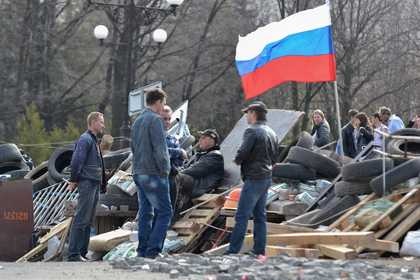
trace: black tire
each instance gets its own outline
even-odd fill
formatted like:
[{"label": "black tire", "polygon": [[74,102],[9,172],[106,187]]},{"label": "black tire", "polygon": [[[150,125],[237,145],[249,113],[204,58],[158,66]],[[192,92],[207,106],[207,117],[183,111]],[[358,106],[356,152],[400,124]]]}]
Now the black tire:
[{"label": "black tire", "polygon": [[420,129],[410,128],[405,128],[398,130],[392,133],[391,135],[406,136],[420,136]]},{"label": "black tire", "polygon": [[48,178],[48,162],[46,161],[42,163],[25,175],[25,179],[29,179],[32,181],[33,191],[34,192],[36,192],[43,189],[44,188],[49,185]]},{"label": "black tire", "polygon": [[296,146],[291,148],[287,157],[288,162],[300,164],[308,168],[316,170],[317,173],[324,177],[329,178],[335,178],[340,172],[340,166],[338,162],[327,157],[323,155],[301,147]]},{"label": "black tire", "polygon": [[[344,181],[362,181],[369,178],[375,177],[383,173],[383,159],[372,159],[370,160],[366,160],[359,162],[352,163],[342,166],[342,177]],[[392,159],[385,158],[385,171],[389,170],[393,168],[393,163]]]},{"label": "black tire", "polygon": [[21,162],[23,159],[22,155],[20,152],[19,148],[14,144],[10,143],[5,143],[7,144],[1,144],[0,147],[0,163],[11,162]]},{"label": "black tire", "polygon": [[368,194],[372,193],[372,190],[368,182],[340,181],[335,184],[334,189],[336,195],[340,197],[342,197],[348,195],[359,195]]},{"label": "black tire", "polygon": [[333,215],[350,208],[360,202],[358,196],[354,195],[347,195],[343,197],[335,197],[326,204],[324,208],[323,208],[315,215],[310,219],[310,223],[313,224],[317,224],[333,216]]},{"label": "black tire", "polygon": [[338,155],[335,151],[325,150],[318,150],[316,152],[321,154],[329,158],[338,162],[340,166],[342,166],[351,162],[352,160],[352,158],[346,156],[342,156]]},{"label": "black tire", "polygon": [[296,144],[296,146],[297,146],[311,150],[312,150],[314,142],[313,138],[308,132],[304,131],[300,133],[298,140]]},{"label": "black tire", "polygon": [[278,164],[274,164],[272,172],[273,177],[292,179],[305,181],[308,180],[313,180],[317,178],[315,170],[313,169],[306,168],[306,167],[299,164],[289,163],[282,163]]},{"label": "black tire", "polygon": [[2,162],[4,163],[0,163],[0,174],[4,174],[9,173],[13,171],[20,170],[25,170],[29,171],[29,168],[25,163],[21,162]]},{"label": "black tire", "polygon": [[50,157],[48,163],[48,171],[50,179],[56,183],[62,181],[63,178],[69,177],[69,173],[68,168],[70,165],[74,149],[74,145],[69,145],[63,147],[57,148]]},{"label": "black tire", "polygon": [[103,204],[109,207],[114,206],[119,207],[122,205],[127,205],[129,206],[129,210],[137,211],[138,209],[138,200],[137,195],[131,196],[130,196],[126,194],[100,194],[99,200],[99,204]]},{"label": "black tire", "polygon": [[103,156],[104,164],[105,169],[117,169],[124,160],[127,159],[131,152],[131,148],[126,148],[124,149],[117,150],[115,151],[111,151],[106,154]]},{"label": "black tire", "polygon": [[[392,192],[395,186],[408,180],[415,177],[418,177],[420,172],[420,158],[416,159],[412,159],[390,170],[385,173],[385,193]],[[384,175],[379,175],[381,176],[376,177],[370,181],[370,185],[372,189],[372,191],[381,196],[384,195],[383,182]]]},{"label": "black tire", "polygon": [[391,139],[387,145],[387,149],[388,153],[393,154],[401,155],[405,155],[405,146],[407,145],[407,156],[420,156],[420,139],[418,140],[407,140],[407,142],[403,139]]}]

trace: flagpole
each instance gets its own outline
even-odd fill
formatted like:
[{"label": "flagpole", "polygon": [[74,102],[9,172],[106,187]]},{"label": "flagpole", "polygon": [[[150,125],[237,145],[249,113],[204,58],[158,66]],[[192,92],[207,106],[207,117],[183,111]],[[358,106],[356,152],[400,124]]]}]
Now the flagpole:
[{"label": "flagpole", "polygon": [[338,151],[340,156],[344,156],[343,148],[342,133],[342,129],[341,118],[339,101],[338,92],[338,88],[337,81],[334,81],[334,92],[336,109],[337,119],[338,128],[338,132],[339,138],[337,142],[337,145],[339,145],[339,151]]},{"label": "flagpole", "polygon": [[[334,81],[334,91],[336,110],[337,118],[338,132],[339,140],[338,138],[337,144],[339,147],[339,148],[338,152],[340,156],[344,156],[343,146],[342,129],[341,118],[339,101],[338,92],[338,88],[337,81]],[[327,4],[331,10],[331,5],[329,0],[325,0],[325,4]]]}]

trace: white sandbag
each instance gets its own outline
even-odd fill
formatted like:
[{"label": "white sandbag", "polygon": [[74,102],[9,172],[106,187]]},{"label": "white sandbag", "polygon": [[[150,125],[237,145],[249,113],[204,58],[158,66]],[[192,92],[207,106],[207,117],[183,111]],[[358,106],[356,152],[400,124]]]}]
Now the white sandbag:
[{"label": "white sandbag", "polygon": [[409,256],[420,257],[420,231],[412,231],[408,232],[403,242],[403,244],[400,251],[400,255],[403,256]]}]

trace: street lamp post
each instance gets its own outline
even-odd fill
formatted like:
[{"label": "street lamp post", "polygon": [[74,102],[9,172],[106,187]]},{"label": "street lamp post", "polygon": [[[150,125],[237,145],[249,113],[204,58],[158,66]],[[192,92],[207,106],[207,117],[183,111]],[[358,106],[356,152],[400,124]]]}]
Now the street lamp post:
[{"label": "street lamp post", "polygon": [[[133,49],[133,37],[137,26],[136,17],[137,12],[145,13],[149,12],[154,14],[159,13],[165,15],[171,14],[176,15],[176,10],[178,6],[182,4],[184,0],[166,0],[169,6],[168,8],[164,8],[148,6],[143,6],[137,5],[137,1],[133,0],[126,0],[129,4],[121,3],[121,1],[116,1],[116,3],[111,3],[112,1],[103,2],[93,1],[89,0],[89,3],[98,6],[113,7],[119,9],[123,8],[126,12],[125,29],[121,36],[121,42],[117,44],[121,50],[119,60],[124,61],[124,65],[118,64],[119,68],[119,74],[124,73],[122,77],[125,83],[125,87],[114,87],[113,94],[113,100],[119,100],[112,103],[113,120],[112,129],[112,134],[128,137],[130,131],[129,127],[128,104],[128,94],[133,88],[133,71],[132,67]],[[99,41],[100,45],[106,45],[105,40],[109,34],[108,28],[104,25],[97,25],[94,30],[94,35]],[[152,34],[152,38],[154,42],[160,45],[167,40],[167,34],[165,30],[161,29],[156,29]],[[116,104],[120,104],[121,108],[115,108]]]}]

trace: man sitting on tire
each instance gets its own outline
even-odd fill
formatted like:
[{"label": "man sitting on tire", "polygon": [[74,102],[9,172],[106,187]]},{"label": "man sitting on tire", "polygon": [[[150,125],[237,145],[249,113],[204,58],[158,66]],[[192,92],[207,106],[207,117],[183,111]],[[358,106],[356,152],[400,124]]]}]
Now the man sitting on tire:
[{"label": "man sitting on tire", "polygon": [[198,197],[205,193],[209,192],[216,188],[221,182],[224,176],[224,162],[223,157],[220,151],[219,142],[220,137],[215,129],[207,129],[202,132],[198,143],[199,147],[198,151],[183,167],[176,176],[175,179],[177,190],[176,209],[174,209],[176,214],[177,214],[190,207],[192,203],[190,199]]}]

